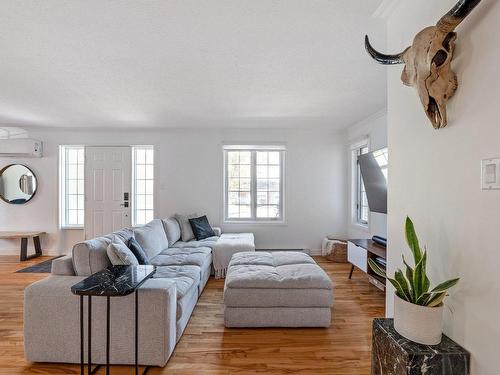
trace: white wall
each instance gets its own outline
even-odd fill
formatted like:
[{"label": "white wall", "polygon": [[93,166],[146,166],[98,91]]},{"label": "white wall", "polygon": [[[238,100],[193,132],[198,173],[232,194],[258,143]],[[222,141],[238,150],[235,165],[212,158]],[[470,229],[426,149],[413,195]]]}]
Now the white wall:
[{"label": "white wall", "polygon": [[[171,130],[116,131],[55,130],[51,129],[31,130],[30,136],[44,141],[44,157],[40,159],[0,159],[0,166],[15,162],[22,162],[31,167],[38,177],[39,189],[35,197],[27,205],[15,206],[0,202],[0,230],[43,230],[49,233],[42,245],[52,253],[67,253],[74,243],[84,237],[81,230],[58,230],[58,144],[108,145],[125,144],[154,144],[156,152],[156,217],[164,217],[175,212],[207,214],[212,225],[220,225],[222,221],[222,146],[223,142],[247,143],[270,142],[285,143],[287,147],[285,187],[286,191],[286,225],[223,225],[224,231],[254,231],[257,248],[306,248],[319,251],[323,236],[330,234],[345,237],[347,230],[345,220],[347,207],[346,200],[346,174],[345,133],[317,129],[313,130],[261,129]],[[0,253],[18,253],[19,242],[3,241],[0,245]]]},{"label": "white wall", "polygon": [[[370,151],[372,151],[387,147],[387,116],[385,109],[347,128],[347,134],[348,146],[357,142],[363,139],[368,139]],[[353,188],[352,173],[352,164],[350,158],[350,150],[345,151],[347,156],[348,172],[347,178],[348,184],[348,197],[349,201],[347,218],[348,228],[348,234],[349,238],[370,238],[374,235],[378,235],[383,237],[387,237],[387,215],[379,213],[370,213],[369,224],[367,228],[353,222],[354,213],[354,209],[350,203]]]},{"label": "white wall", "polygon": [[[480,191],[480,159],[500,156],[500,128],[499,119],[500,85],[498,71],[500,56],[500,38],[499,33],[500,5],[499,1],[483,1],[473,13],[457,29],[458,34],[457,45],[453,67],[458,75],[459,89],[449,103],[449,127],[437,131],[432,128],[413,89],[403,86],[399,79],[402,66],[388,67],[388,141],[390,152],[389,175],[389,208],[388,223],[389,245],[389,271],[401,266],[401,251],[408,253],[403,234],[404,217],[408,214],[413,220],[422,243],[427,245],[429,253],[428,270],[433,284],[458,275],[461,279],[458,286],[452,289],[446,303],[444,332],[472,352],[472,375],[495,375],[499,373],[500,325],[497,320],[500,309],[500,281],[498,268],[500,264],[499,236],[500,232],[500,191]],[[388,53],[396,53],[405,48],[419,30],[433,24],[455,4],[455,0],[437,1],[401,1],[388,22]],[[393,311],[393,292],[388,290],[386,311],[390,316]]]}]

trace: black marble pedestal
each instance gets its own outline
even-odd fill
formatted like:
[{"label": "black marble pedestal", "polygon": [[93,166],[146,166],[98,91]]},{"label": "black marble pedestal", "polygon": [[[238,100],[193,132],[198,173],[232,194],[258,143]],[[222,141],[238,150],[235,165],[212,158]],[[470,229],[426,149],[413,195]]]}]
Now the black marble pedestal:
[{"label": "black marble pedestal", "polygon": [[417,344],[403,337],[396,332],[393,325],[393,319],[380,319],[373,320],[372,356],[372,364],[371,375],[470,375],[470,353],[452,340],[444,335],[441,343],[433,346]]}]

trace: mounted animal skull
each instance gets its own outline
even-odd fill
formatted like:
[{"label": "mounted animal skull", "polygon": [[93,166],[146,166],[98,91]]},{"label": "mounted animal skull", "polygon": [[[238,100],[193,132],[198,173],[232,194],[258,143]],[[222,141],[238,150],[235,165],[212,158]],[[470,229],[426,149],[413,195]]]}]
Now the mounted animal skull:
[{"label": "mounted animal skull", "polygon": [[439,20],[435,26],[428,27],[419,32],[415,37],[412,45],[402,52],[395,55],[386,55],[375,50],[371,45],[367,36],[365,36],[365,48],[372,58],[384,65],[406,64],[401,76],[404,85],[415,87],[429,119],[435,129],[445,127],[447,123],[446,103],[453,96],[457,87],[457,78],[455,73],[451,68],[451,62],[455,45],[456,35],[454,30],[474,8],[482,0],[460,0],[448,13]]}]

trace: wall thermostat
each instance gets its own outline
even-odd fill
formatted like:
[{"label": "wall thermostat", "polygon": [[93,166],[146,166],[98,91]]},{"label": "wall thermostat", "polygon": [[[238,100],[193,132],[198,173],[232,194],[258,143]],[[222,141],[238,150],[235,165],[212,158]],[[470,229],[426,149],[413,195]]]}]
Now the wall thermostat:
[{"label": "wall thermostat", "polygon": [[500,158],[494,158],[490,159],[486,159],[482,160],[481,165],[481,169],[482,179],[481,177],[482,185],[482,189],[485,190],[500,189]]}]

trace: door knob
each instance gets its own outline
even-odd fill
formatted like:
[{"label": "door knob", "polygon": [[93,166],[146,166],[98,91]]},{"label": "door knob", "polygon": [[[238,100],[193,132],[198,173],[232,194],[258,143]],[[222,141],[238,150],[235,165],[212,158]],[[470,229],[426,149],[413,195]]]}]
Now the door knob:
[{"label": "door knob", "polygon": [[129,202],[125,202],[121,204],[119,205],[126,208],[129,207]]}]

